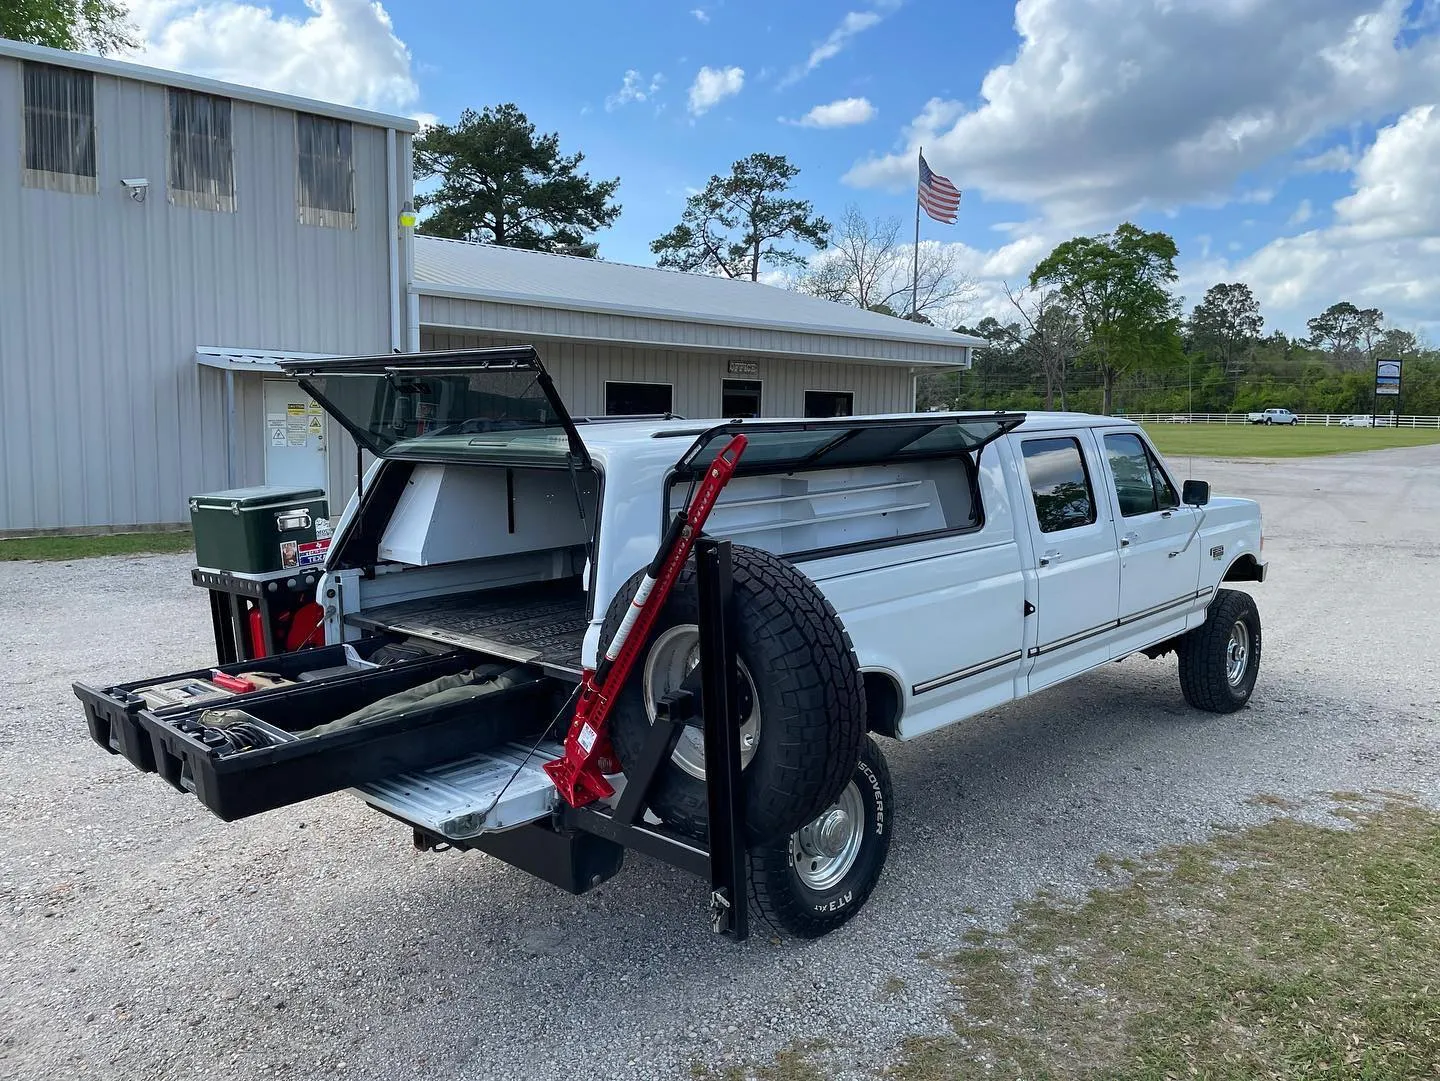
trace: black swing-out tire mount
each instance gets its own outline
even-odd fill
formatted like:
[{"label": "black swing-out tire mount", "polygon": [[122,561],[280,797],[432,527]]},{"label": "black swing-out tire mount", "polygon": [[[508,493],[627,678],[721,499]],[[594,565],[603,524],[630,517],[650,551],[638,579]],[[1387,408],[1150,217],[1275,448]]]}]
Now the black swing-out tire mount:
[{"label": "black swing-out tire mount", "polygon": [[799,867],[808,858],[798,834],[751,847],[749,854],[749,888],[751,908],[757,917],[778,933],[804,939],[817,938],[843,925],[860,910],[877,884],[888,855],[892,835],[893,800],[888,767],[878,746],[867,736],[851,781],[863,813],[859,850],[842,878],[817,891],[803,880]]},{"label": "black swing-out tire mount", "polygon": [[[1262,644],[1261,625],[1258,609],[1251,595],[1240,591],[1220,589],[1209,609],[1205,623],[1181,638],[1177,649],[1181,687],[1186,702],[1192,707],[1212,713],[1232,713],[1244,707],[1252,695],[1258,674]],[[1243,668],[1237,675],[1232,665],[1237,659],[1237,645],[1244,646]]]},{"label": "black swing-out tire mount", "polygon": [[[866,732],[865,698],[858,662],[837,613],[810,579],[790,564],[762,550],[737,545],[732,548],[734,650],[753,683],[760,721],[754,755],[744,767],[747,840],[754,844],[791,835],[832,804],[850,781]],[[610,725],[612,742],[622,767],[639,759],[651,725],[641,676],[652,644],[670,628],[699,624],[698,590],[693,559],[683,570],[660,613],[636,668],[615,700]],[[650,808],[667,826],[702,840],[706,835],[707,797],[704,781],[684,771],[673,760],[663,764],[651,788]],[[621,589],[608,608],[601,635],[602,644],[610,642],[644,573],[639,571]]]}]

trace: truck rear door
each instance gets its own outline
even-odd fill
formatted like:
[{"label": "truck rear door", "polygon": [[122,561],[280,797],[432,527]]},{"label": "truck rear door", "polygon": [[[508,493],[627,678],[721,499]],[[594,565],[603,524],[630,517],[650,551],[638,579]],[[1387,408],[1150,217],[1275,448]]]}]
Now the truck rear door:
[{"label": "truck rear door", "polygon": [[1109,660],[1110,640],[1119,615],[1119,560],[1116,530],[1108,499],[1104,499],[1105,468],[1092,433],[1084,429],[1023,434],[1015,440],[1022,482],[1030,493],[1024,509],[1036,555],[1035,639],[1026,651],[1031,665],[1028,684],[1031,693]]}]

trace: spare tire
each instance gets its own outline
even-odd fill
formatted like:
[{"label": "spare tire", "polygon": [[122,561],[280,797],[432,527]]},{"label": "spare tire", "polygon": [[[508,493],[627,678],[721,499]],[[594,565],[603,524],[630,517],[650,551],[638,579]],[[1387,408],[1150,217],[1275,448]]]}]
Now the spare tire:
[{"label": "spare tire", "polygon": [[[760,842],[795,832],[833,803],[851,779],[866,733],[865,696],[857,660],[837,612],[812,581],[792,565],[764,551],[736,545],[732,548],[734,649],[738,659],[737,689],[742,722],[741,749],[747,834],[751,842]],[[613,707],[610,719],[611,742],[623,769],[638,761],[652,724],[656,702],[684,682],[698,663],[699,605],[694,559],[682,571]],[[702,729],[689,726],[650,790],[650,808],[664,823],[693,837],[705,837],[707,809]],[[643,570],[629,579],[609,605],[600,642],[610,643],[644,574]]]}]

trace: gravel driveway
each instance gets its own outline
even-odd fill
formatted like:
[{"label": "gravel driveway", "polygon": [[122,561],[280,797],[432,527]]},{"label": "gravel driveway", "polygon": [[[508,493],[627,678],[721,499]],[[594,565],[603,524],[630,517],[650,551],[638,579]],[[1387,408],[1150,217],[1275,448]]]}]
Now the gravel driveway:
[{"label": "gravel driveway", "polygon": [[1097,854],[1129,855],[1271,813],[1246,798],[1379,788],[1408,792],[1440,805],[1440,664],[1440,446],[1335,458],[1262,463],[1177,461],[1224,492],[1261,499],[1272,580],[1256,588],[1266,632],[1263,668],[1251,709],[1223,718],[1185,709],[1170,660],[1131,660],[909,746],[886,743],[897,792],[897,830],[887,873],[865,911],[844,929],[817,943],[726,942],[707,933],[702,883],[640,857],[593,894],[574,899],[482,855],[415,854],[405,829],[340,794],[231,825],[90,743],[68,684],[185,670],[213,660],[204,596],[189,584],[186,556],[0,566],[0,1077],[455,1078],[688,1075],[691,1065],[762,1059],[793,1041],[827,1040],[835,1071],[856,1074],[885,1062],[903,1037],[945,1030],[946,978],[922,957],[955,948],[968,927],[996,922],[1043,885],[1074,892],[1094,881]]}]

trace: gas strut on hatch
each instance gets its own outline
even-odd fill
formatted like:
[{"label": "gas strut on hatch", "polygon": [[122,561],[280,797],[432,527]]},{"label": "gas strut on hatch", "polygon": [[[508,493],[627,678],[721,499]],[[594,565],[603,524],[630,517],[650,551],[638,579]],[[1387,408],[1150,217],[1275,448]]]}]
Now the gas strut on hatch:
[{"label": "gas strut on hatch", "polygon": [[574,715],[564,746],[564,756],[543,765],[563,799],[574,808],[614,794],[599,765],[600,759],[611,757],[606,729],[610,710],[633,666],[721,491],[732,477],[748,441],[744,435],[735,435],[713,460],[687,509],[673,518],[618,630],[595,669],[585,671]]}]

